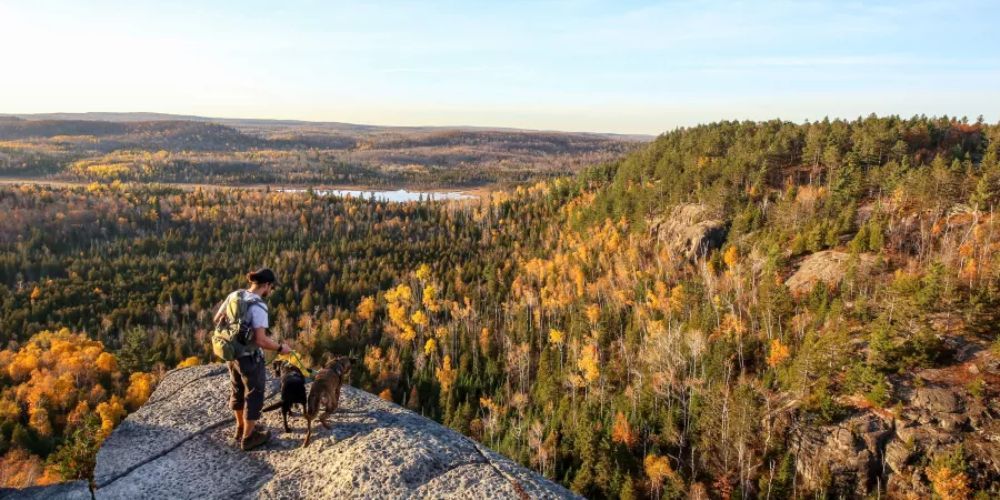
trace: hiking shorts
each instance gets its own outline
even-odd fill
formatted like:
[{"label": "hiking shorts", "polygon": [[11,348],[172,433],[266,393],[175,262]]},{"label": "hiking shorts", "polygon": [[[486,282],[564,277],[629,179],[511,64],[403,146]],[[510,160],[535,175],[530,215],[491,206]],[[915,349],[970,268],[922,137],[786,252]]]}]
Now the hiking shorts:
[{"label": "hiking shorts", "polygon": [[265,398],[266,382],[266,370],[263,356],[258,351],[251,355],[241,357],[227,363],[230,375],[231,386],[230,409],[235,410],[245,410],[245,420],[256,421],[260,419]]}]

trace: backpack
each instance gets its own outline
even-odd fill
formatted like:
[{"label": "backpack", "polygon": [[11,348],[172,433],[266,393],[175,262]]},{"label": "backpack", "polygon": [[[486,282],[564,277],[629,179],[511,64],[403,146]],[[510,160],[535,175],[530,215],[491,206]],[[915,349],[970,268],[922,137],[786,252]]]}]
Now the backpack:
[{"label": "backpack", "polygon": [[263,307],[262,301],[255,297],[248,299],[245,290],[239,290],[228,296],[224,304],[225,315],[216,326],[212,335],[212,344],[215,355],[225,361],[231,361],[244,356],[252,354],[258,347],[251,342],[254,330],[250,327],[248,310],[255,305]]}]

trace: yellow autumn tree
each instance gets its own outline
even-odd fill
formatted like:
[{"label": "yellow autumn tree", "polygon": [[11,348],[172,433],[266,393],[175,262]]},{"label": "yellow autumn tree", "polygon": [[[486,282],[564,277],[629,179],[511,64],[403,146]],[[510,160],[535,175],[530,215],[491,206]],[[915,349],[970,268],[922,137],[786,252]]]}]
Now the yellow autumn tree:
[{"label": "yellow autumn tree", "polygon": [[430,278],[431,273],[431,269],[429,265],[425,263],[426,264],[421,264],[415,272],[417,279],[421,281],[425,281]]},{"label": "yellow autumn tree", "polygon": [[650,488],[653,493],[653,496],[658,498],[663,486],[668,479],[672,480],[676,480],[676,473],[672,468],[667,457],[654,454],[650,454],[645,457],[643,462],[644,470],[650,482]]},{"label": "yellow autumn tree", "polygon": [[968,500],[972,494],[969,478],[965,471],[967,467],[962,447],[960,445],[947,452],[942,452],[936,455],[932,463],[925,471],[932,484],[935,493],[943,500]]},{"label": "yellow autumn tree", "polygon": [[670,312],[676,312],[680,311],[686,298],[686,293],[683,284],[678,284],[672,288],[670,294],[668,302],[668,308]]},{"label": "yellow autumn tree", "polygon": [[367,296],[362,299],[357,308],[357,317],[363,321],[367,321],[373,319],[377,309],[377,305],[374,297]]},{"label": "yellow autumn tree", "polygon": [[967,500],[971,495],[971,490],[968,483],[968,478],[964,472],[953,470],[946,466],[942,467],[933,467],[928,469],[927,476],[931,481],[935,493],[943,500]]},{"label": "yellow autumn tree", "polygon": [[138,409],[143,404],[144,404],[151,394],[155,384],[155,378],[153,374],[140,372],[131,374],[128,388],[126,392],[126,402],[132,410]]},{"label": "yellow autumn tree", "polygon": [[430,312],[434,313],[439,312],[441,308],[437,298],[437,288],[432,284],[428,284],[423,288],[422,301],[425,308]]},{"label": "yellow autumn tree", "polygon": [[581,371],[585,382],[592,383],[598,379],[600,374],[599,365],[599,353],[596,345],[590,344],[583,347],[577,365]]},{"label": "yellow autumn tree", "polygon": [[96,407],[95,411],[101,419],[101,431],[104,437],[110,434],[113,429],[127,413],[124,405],[121,399],[117,396],[112,396],[109,400],[101,403]]},{"label": "yellow autumn tree", "polygon": [[556,346],[561,346],[564,342],[565,338],[565,334],[560,330],[553,328],[549,332],[548,339],[550,343]]},{"label": "yellow autumn tree", "polygon": [[178,364],[176,368],[185,368],[199,365],[201,360],[196,356],[192,356],[185,359]]},{"label": "yellow autumn tree", "polygon": [[739,255],[736,246],[730,246],[725,252],[723,256],[723,260],[729,269],[733,269],[738,263]]},{"label": "yellow autumn tree", "polygon": [[117,360],[115,356],[111,353],[103,352],[98,357],[96,361],[96,365],[99,370],[106,373],[112,373],[117,370]]},{"label": "yellow autumn tree", "polygon": [[429,323],[429,320],[426,314],[421,310],[417,310],[411,315],[410,319],[412,322],[414,324],[421,327],[427,327]]},{"label": "yellow autumn tree", "polygon": [[595,325],[598,323],[600,316],[600,307],[596,304],[588,305],[585,311],[586,318],[591,325]]},{"label": "yellow autumn tree", "polygon": [[47,437],[52,436],[53,432],[48,412],[44,407],[34,407],[29,409],[29,426],[37,432],[40,436]]},{"label": "yellow autumn tree", "polygon": [[442,387],[442,391],[446,393],[450,391],[457,379],[457,370],[454,369],[451,364],[451,359],[450,355],[445,355],[441,367],[436,369],[436,378]]}]

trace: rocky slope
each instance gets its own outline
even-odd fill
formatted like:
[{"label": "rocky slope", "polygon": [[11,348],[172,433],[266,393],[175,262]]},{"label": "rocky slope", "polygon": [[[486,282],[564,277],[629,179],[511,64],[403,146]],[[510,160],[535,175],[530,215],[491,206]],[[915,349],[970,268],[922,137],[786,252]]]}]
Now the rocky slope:
[{"label": "rocky slope", "polygon": [[857,412],[837,424],[822,426],[803,426],[792,431],[796,471],[803,485],[810,489],[825,491],[834,497],[863,498],[883,488],[891,498],[931,498],[933,493],[928,476],[928,465],[936,454],[961,446],[969,466],[971,484],[995,493],[1000,475],[1000,422],[994,416],[1000,413],[1000,400],[978,396],[969,391],[969,381],[979,376],[989,385],[1000,384],[1000,360],[982,345],[964,342],[959,338],[953,338],[956,362],[946,367],[916,370],[913,375],[920,384],[898,379],[892,389],[899,402],[895,408],[882,410],[873,408]]},{"label": "rocky slope", "polygon": [[[341,408],[332,419],[332,429],[316,428],[311,446],[301,448],[305,422],[298,414],[290,419],[291,433],[281,432],[280,412],[266,412],[263,423],[272,430],[272,441],[261,450],[245,453],[235,447],[232,440],[236,425],[227,406],[229,377],[224,365],[216,364],[171,371],[142,408],[130,415],[108,438],[97,455],[94,498],[346,498],[573,498],[574,494],[461,435],[408,410],[348,386],[342,393]],[[83,483],[74,483],[59,490],[37,491],[47,498],[90,498]],[[270,378],[268,403],[277,399],[278,381]]]}]

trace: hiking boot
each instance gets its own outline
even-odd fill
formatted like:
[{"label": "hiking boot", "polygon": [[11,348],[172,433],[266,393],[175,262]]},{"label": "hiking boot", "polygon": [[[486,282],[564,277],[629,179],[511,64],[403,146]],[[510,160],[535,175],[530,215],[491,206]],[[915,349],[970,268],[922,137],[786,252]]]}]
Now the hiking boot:
[{"label": "hiking boot", "polygon": [[270,440],[270,432],[266,430],[262,431],[255,429],[250,435],[244,438],[241,443],[241,447],[243,451],[249,451],[264,444]]}]

